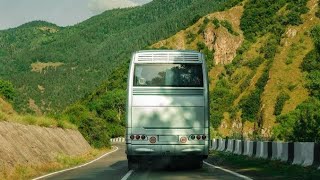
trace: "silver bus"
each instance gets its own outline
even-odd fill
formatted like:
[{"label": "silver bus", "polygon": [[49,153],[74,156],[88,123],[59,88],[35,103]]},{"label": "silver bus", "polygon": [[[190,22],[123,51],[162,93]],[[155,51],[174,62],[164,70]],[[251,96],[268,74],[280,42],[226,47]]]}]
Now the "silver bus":
[{"label": "silver bus", "polygon": [[167,159],[170,161],[176,161],[186,160],[197,168],[201,168],[203,163],[203,159],[207,158],[209,147],[209,117],[208,80],[205,62],[203,54],[195,51],[157,50],[147,50],[134,53],[130,65],[128,81],[127,113],[126,142],[126,151],[128,162],[128,168],[132,169],[141,163],[143,159],[155,159],[153,158]]}]

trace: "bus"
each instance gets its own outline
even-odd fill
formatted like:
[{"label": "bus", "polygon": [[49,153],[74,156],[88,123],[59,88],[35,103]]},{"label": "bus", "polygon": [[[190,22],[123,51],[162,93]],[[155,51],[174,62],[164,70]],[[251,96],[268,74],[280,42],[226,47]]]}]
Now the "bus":
[{"label": "bus", "polygon": [[204,56],[202,53],[194,51],[162,50],[146,50],[133,53],[129,70],[127,93],[126,138],[126,151],[129,169],[135,168],[146,159],[167,159],[171,163],[184,160],[191,164],[196,168],[201,168],[203,164],[203,159],[208,158],[209,144],[209,116],[208,79]]}]

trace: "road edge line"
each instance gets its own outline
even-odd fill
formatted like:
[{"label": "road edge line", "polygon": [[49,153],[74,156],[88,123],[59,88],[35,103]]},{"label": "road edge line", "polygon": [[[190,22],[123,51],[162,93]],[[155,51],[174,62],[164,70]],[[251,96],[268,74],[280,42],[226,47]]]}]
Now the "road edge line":
[{"label": "road edge line", "polygon": [[126,175],[120,180],[127,180],[134,171],[135,170],[131,170],[126,173]]},{"label": "road edge line", "polygon": [[116,146],[112,146],[116,148],[115,150],[108,152],[101,156],[96,159],[93,160],[87,163],[81,165],[66,169],[54,172],[38,177],[31,179],[33,180],[37,180],[47,177],[60,173],[68,171],[82,167],[86,166],[106,156],[112,153],[117,151],[119,148]]},{"label": "road edge line", "polygon": [[204,163],[205,164],[212,167],[216,169],[219,169],[226,172],[234,175],[240,178],[242,178],[246,180],[252,180],[251,178],[235,172],[221,167],[213,165],[205,161],[203,161]]}]

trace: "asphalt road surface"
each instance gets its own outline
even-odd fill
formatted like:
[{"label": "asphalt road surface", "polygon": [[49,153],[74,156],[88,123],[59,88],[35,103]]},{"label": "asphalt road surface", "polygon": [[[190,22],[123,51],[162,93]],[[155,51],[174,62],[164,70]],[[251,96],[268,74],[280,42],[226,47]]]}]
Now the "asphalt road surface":
[{"label": "asphalt road surface", "polygon": [[59,173],[44,178],[42,179],[55,180],[61,180],[86,179],[90,179],[117,180],[141,180],[152,179],[171,180],[175,179],[180,180],[199,179],[212,179],[210,180],[219,179],[227,180],[230,179],[234,180],[237,179],[244,179],[240,177],[229,172],[227,172],[209,165],[205,163],[201,169],[180,169],[182,168],[175,169],[156,167],[158,168],[151,168],[152,166],[147,166],[136,170],[128,171],[127,165],[127,161],[125,151],[125,143],[116,143],[113,145],[119,148],[118,150],[88,165],[75,169]]}]

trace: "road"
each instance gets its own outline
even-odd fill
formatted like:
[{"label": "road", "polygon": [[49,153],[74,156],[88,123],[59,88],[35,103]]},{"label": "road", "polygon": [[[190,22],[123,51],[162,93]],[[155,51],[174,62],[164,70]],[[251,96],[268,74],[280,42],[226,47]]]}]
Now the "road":
[{"label": "road", "polygon": [[119,180],[123,179],[134,180],[140,180],[153,179],[170,180],[175,179],[179,180],[198,179],[221,179],[225,180],[232,179],[244,179],[237,176],[219,169],[213,167],[206,164],[204,164],[202,169],[198,169],[180,170],[182,169],[171,170],[167,168],[149,168],[147,167],[129,172],[128,172],[126,156],[125,151],[125,143],[117,143],[113,145],[120,148],[116,151],[94,162],[83,167],[63,172],[48,177],[42,178],[50,180],[77,179],[88,179]]}]

